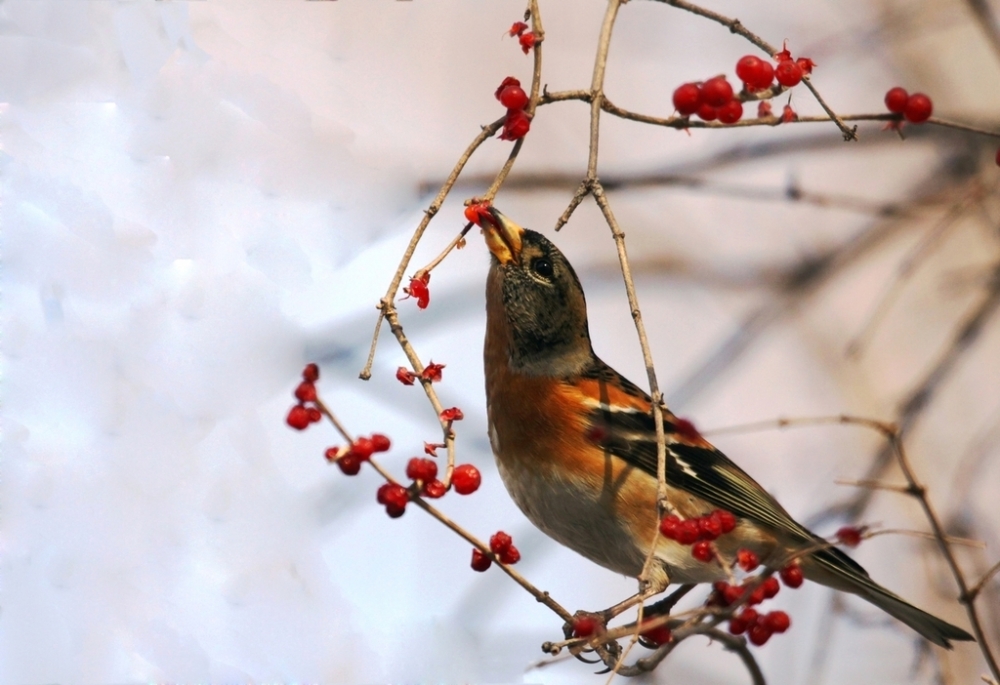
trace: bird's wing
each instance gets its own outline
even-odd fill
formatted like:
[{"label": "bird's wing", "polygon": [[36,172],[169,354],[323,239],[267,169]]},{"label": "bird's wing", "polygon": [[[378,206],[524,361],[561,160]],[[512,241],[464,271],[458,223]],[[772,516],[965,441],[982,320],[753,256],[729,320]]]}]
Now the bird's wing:
[{"label": "bird's wing", "polygon": [[[738,516],[773,529],[778,534],[803,543],[821,541],[817,536],[795,521],[775,499],[754,480],[720,451],[705,440],[687,423],[666,411],[663,423],[666,440],[666,478],[671,486],[685,490],[717,507],[725,509]],[[608,452],[652,476],[657,477],[657,441],[650,400],[647,394],[601,361],[596,359],[594,367],[585,375],[599,384],[606,384],[632,397],[643,398],[645,404],[633,402],[630,406],[610,399],[620,395],[614,391],[600,392],[603,400],[592,409],[591,422],[599,428],[600,444]],[[838,549],[826,547],[813,554],[815,560],[836,570],[851,571],[867,576],[863,568]]]}]

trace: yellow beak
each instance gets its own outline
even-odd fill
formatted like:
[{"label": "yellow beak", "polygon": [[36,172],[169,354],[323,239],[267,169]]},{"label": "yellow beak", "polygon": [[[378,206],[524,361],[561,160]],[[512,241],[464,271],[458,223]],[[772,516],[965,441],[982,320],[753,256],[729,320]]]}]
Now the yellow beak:
[{"label": "yellow beak", "polygon": [[512,221],[494,208],[490,206],[489,217],[483,217],[483,233],[488,248],[502,265],[519,262],[522,248],[522,237],[524,229]]}]

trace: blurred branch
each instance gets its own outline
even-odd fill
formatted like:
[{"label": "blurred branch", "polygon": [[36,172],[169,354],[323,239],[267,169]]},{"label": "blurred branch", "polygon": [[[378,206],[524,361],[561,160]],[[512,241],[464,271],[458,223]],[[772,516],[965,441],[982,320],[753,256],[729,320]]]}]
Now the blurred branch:
[{"label": "blurred branch", "polygon": [[1000,61],[1000,24],[991,9],[987,0],[965,0],[990,45]]}]

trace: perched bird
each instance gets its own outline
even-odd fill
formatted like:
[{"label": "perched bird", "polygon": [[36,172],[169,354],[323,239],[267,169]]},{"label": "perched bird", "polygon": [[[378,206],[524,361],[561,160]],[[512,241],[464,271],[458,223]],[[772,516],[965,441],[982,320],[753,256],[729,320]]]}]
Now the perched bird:
[{"label": "perched bird", "polygon": [[[484,356],[490,442],[505,486],[520,509],[544,533],[603,567],[631,577],[639,577],[651,545],[656,544],[650,586],[660,592],[671,583],[703,583],[728,577],[719,562],[705,563],[694,558],[690,547],[657,534],[657,444],[650,397],[596,356],[591,345],[585,298],[579,279],[564,255],[542,234],[522,228],[491,207],[482,213],[480,222],[492,258],[486,286],[487,322]],[[686,519],[706,515],[719,508],[737,516],[736,529],[714,541],[719,553],[732,563],[740,549],[752,550],[764,565],[779,567],[795,552],[821,544],[823,540],[799,524],[758,483],[694,431],[684,430],[676,416],[665,410],[663,425],[666,434],[668,499],[676,513]],[[799,559],[805,578],[861,597],[892,615],[935,644],[950,648],[950,640],[974,640],[967,632],[917,608],[874,582],[863,568],[836,548],[822,547]]]}]

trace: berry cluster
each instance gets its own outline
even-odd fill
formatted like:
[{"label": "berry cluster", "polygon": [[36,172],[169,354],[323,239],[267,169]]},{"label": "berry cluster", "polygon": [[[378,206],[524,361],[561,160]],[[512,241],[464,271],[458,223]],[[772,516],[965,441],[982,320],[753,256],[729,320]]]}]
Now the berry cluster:
[{"label": "berry cluster", "polygon": [[531,120],[524,110],[530,102],[527,94],[521,87],[520,81],[513,77],[506,77],[495,91],[495,98],[508,110],[500,136],[500,140],[517,140],[525,136],[530,129]]},{"label": "berry cluster", "polygon": [[[499,531],[490,538],[489,546],[491,551],[501,563],[509,565],[516,564],[521,558],[518,550],[513,544],[512,537],[503,531]],[[477,548],[473,548],[471,566],[476,572],[483,572],[489,569],[492,564],[492,559]]]},{"label": "berry cluster", "polygon": [[[717,76],[701,83],[685,83],[673,92],[673,103],[678,113],[683,116],[696,115],[704,121],[719,121],[726,124],[737,123],[743,116],[742,99],[734,94],[733,88],[724,76]],[[816,64],[809,58],[794,59],[786,47],[773,57],[777,65],[753,55],[745,55],[736,63],[736,75],[742,81],[744,93],[750,94],[768,90],[776,80],[783,90],[799,85],[805,76],[811,73]],[[798,117],[787,104],[781,117],[783,122],[793,121]],[[771,106],[763,101],[758,108],[758,117],[771,116]]]},{"label": "berry cluster", "polygon": [[529,27],[525,22],[519,21],[512,24],[507,34],[512,37],[517,36],[519,39],[519,43],[524,54],[528,54],[537,42],[537,36],[532,32],[527,30]]},{"label": "berry cluster", "polygon": [[352,444],[344,447],[330,447],[325,452],[326,459],[332,463],[336,463],[344,474],[353,476],[359,472],[362,463],[369,460],[373,453],[389,451],[391,443],[388,437],[382,434],[374,433],[370,438],[362,437],[357,438]]},{"label": "berry cluster", "polygon": [[700,554],[704,554],[703,548],[699,543],[705,543],[709,554],[712,554],[710,542],[725,534],[731,532],[736,526],[736,517],[730,512],[718,509],[707,515],[692,519],[683,520],[677,516],[672,514],[663,518],[660,523],[660,532],[667,538],[678,542],[684,545],[692,545],[692,555],[703,561],[709,561],[712,557],[701,559]]},{"label": "berry cluster", "polygon": [[[317,400],[317,394],[315,384],[319,377],[319,367],[314,363],[310,363],[304,369],[302,375],[303,381],[295,388],[294,395],[299,402],[291,408],[286,418],[286,423],[291,427],[297,430],[304,430],[312,423],[319,422],[322,418],[322,414],[318,407],[314,404]],[[307,403],[313,405],[307,407]]]},{"label": "berry cluster", "polygon": [[410,279],[409,286],[402,288],[408,297],[416,298],[418,309],[427,309],[430,299],[429,287],[430,273],[425,272],[415,277]]},{"label": "berry cluster", "polygon": [[432,360],[421,372],[419,376],[413,372],[401,366],[396,370],[396,379],[405,385],[412,386],[417,378],[431,382],[440,382],[442,379],[442,371],[446,365],[442,364],[435,364]]},{"label": "berry cluster", "polygon": [[736,636],[746,632],[750,642],[758,647],[764,645],[774,633],[784,633],[790,626],[790,619],[787,613],[779,610],[770,612],[762,615],[751,607],[746,607],[740,614],[729,621],[729,631]]},{"label": "berry cluster", "polygon": [[[776,596],[781,588],[778,579],[770,575],[761,581],[760,577],[747,579],[741,584],[731,584],[724,581],[718,581],[713,585],[714,591],[709,600],[709,604],[722,607],[728,607],[742,602],[747,606],[729,621],[728,631],[735,635],[746,633],[750,642],[758,646],[765,644],[774,633],[784,633],[790,626],[790,619],[784,611],[774,611],[763,614],[752,607]],[[783,583],[790,588],[799,588],[803,582],[803,575],[800,567],[796,562],[782,569],[779,574]],[[737,556],[738,563],[746,571],[756,569],[760,562],[755,554],[748,550],[740,550]]]},{"label": "berry cluster", "polygon": [[922,93],[909,94],[906,90],[900,87],[895,87],[886,92],[884,101],[888,110],[895,114],[901,114],[907,121],[917,124],[927,121],[933,112],[933,104],[930,98]]}]

